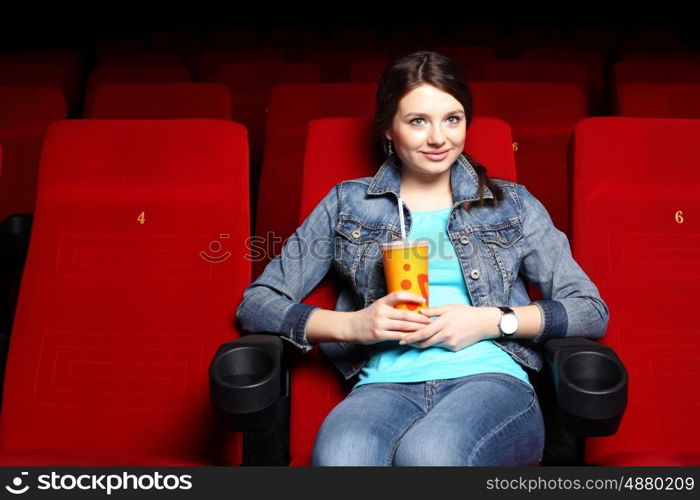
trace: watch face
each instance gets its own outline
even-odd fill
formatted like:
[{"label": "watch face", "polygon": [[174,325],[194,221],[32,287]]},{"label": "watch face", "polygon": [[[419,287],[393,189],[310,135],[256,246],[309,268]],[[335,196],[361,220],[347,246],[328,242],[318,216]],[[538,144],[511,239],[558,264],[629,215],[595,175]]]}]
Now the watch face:
[{"label": "watch face", "polygon": [[504,334],[513,334],[517,330],[518,324],[518,320],[515,314],[511,313],[503,315],[500,323],[500,327]]}]

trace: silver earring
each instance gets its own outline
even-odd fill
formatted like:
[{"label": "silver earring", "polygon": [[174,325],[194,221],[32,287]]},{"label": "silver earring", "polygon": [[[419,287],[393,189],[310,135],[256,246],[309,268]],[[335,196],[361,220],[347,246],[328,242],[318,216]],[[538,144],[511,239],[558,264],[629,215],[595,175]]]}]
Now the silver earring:
[{"label": "silver earring", "polygon": [[388,156],[392,156],[393,154],[392,142],[390,141],[388,141]]}]

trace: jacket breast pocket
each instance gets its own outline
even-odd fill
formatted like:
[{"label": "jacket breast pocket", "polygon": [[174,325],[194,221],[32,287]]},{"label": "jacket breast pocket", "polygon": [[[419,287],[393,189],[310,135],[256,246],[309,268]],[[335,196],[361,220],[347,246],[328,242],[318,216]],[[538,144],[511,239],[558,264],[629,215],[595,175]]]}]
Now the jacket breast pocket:
[{"label": "jacket breast pocket", "polygon": [[479,237],[483,248],[482,259],[489,261],[494,277],[500,277],[501,290],[504,295],[503,300],[507,299],[513,282],[517,277],[522,257],[523,229],[520,220],[512,220],[499,225],[477,228]]},{"label": "jacket breast pocket", "polygon": [[368,261],[376,262],[377,256],[381,262],[381,252],[378,244],[386,238],[386,229],[382,226],[375,226],[354,218],[341,216],[335,228],[335,235],[334,258],[337,271],[351,282],[359,293],[366,295],[368,279]]}]

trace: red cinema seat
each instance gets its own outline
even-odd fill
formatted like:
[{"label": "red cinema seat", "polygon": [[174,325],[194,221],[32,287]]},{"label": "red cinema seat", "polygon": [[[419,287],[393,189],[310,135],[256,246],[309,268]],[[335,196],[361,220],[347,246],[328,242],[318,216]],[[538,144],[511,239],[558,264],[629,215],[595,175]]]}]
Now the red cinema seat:
[{"label": "red cinema seat", "polygon": [[[686,60],[631,60],[614,63],[612,78],[612,89],[620,89],[625,84],[634,82],[639,83],[700,83],[700,65],[698,61]],[[614,114],[619,114],[619,103],[614,93],[612,106]]]},{"label": "red cinema seat", "polygon": [[557,228],[568,234],[569,222],[568,177],[567,156],[571,134],[576,123],[586,115],[583,91],[578,87],[570,84],[550,83],[472,82],[471,86],[474,102],[475,115],[498,117],[509,123],[513,132],[516,165],[520,183],[524,184],[547,208]]},{"label": "red cinema seat", "polygon": [[588,91],[591,98],[591,109],[593,112],[605,109],[605,85],[606,81],[603,69],[604,65],[603,57],[600,51],[582,49],[558,47],[541,47],[521,50],[519,56],[523,60],[575,61],[585,64],[588,83]]},{"label": "red cinema seat", "polygon": [[216,81],[221,67],[224,63],[250,62],[273,61],[282,61],[284,55],[284,51],[273,49],[207,49],[202,52],[192,62],[196,71],[197,81]]},{"label": "red cinema seat", "polygon": [[[309,126],[304,167],[304,179],[298,225],[303,221],[328,191],[337,183],[348,179],[375,175],[379,166],[372,159],[369,146],[370,121],[356,118],[330,118],[311,121]],[[345,397],[349,387],[342,377],[317,348],[301,356],[295,362],[291,379],[291,398],[290,465],[309,465],[314,439],[323,420],[333,407]],[[488,169],[490,176],[516,181],[516,175],[509,126],[501,120],[489,118],[475,118],[468,131],[466,150]],[[303,302],[334,310],[337,298],[339,283],[331,272]],[[328,158],[333,158],[333,168],[329,168]]]},{"label": "red cinema seat", "polygon": [[181,57],[177,53],[159,50],[133,50],[123,49],[121,50],[113,49],[100,52],[97,57],[97,66],[138,66],[142,65],[147,66],[170,66],[168,65],[178,66],[182,65]]},{"label": "red cinema seat", "polygon": [[88,78],[84,107],[84,116],[90,116],[94,100],[98,87],[105,84],[124,83],[164,83],[191,82],[191,76],[188,69],[182,66],[140,66],[106,66],[98,67],[92,70]]},{"label": "red cinema seat", "polygon": [[65,69],[57,64],[47,63],[28,63],[4,62],[0,60],[0,85],[33,85],[53,87],[61,91],[65,95],[67,91],[68,81]]},{"label": "red cinema seat", "polygon": [[206,118],[231,120],[231,99],[228,89],[221,84],[209,83],[144,83],[142,84],[106,84],[99,87],[90,114],[85,118],[108,119],[173,119]]},{"label": "red cinema seat", "polygon": [[700,213],[700,157],[696,142],[700,134],[700,120],[672,120],[610,117],[586,119],[576,126],[573,189],[573,255],[599,289],[611,312],[607,333],[602,342],[614,348],[629,372],[629,396],[625,416],[616,434],[602,438],[589,438],[586,443],[586,459],[589,464],[604,466],[697,466],[700,462],[700,435],[693,430],[700,417],[700,388],[694,379],[700,372],[700,353],[697,349],[698,324],[686,320],[697,307],[697,285],[700,280],[700,219],[693,214]]},{"label": "red cinema seat", "polygon": [[374,82],[378,81],[383,71],[389,63],[388,59],[383,60],[367,60],[357,61],[351,64],[350,77],[350,81],[359,83],[362,82]]},{"label": "red cinema seat", "polygon": [[34,209],[38,167],[45,130],[51,122],[64,119],[66,115],[66,104],[62,93],[56,88],[40,86],[18,86],[0,86],[0,142],[4,147],[3,173],[0,179],[0,221],[9,215],[15,213],[32,213]]},{"label": "red cinema seat", "polygon": [[484,74],[484,80],[489,81],[520,82],[536,82],[566,83],[576,85],[587,95],[589,84],[586,65],[578,61],[519,60],[498,60],[487,63]]},{"label": "red cinema seat", "polygon": [[620,59],[624,61],[672,60],[675,61],[700,61],[700,53],[686,50],[682,50],[658,49],[654,50],[634,49],[623,49],[620,55]]},{"label": "red cinema seat", "polygon": [[700,65],[697,60],[645,60],[641,61],[633,60],[628,61],[620,61],[615,64],[613,70],[613,86],[618,87],[629,82],[666,83],[696,83],[700,82]]},{"label": "red cinema seat", "polygon": [[648,83],[630,82],[617,89],[620,116],[635,117],[662,118],[691,118],[700,119],[700,83]]},{"label": "red cinema seat", "polygon": [[[216,81],[228,87],[231,97],[233,119],[243,124],[247,127],[254,160],[257,168],[254,172],[259,171],[259,160],[262,154],[267,112],[270,102],[270,95],[274,85],[285,83],[320,83],[320,67],[314,63],[294,63],[279,61],[224,63],[220,66]],[[253,184],[257,185],[257,178]]]},{"label": "red cinema seat", "polygon": [[351,65],[355,62],[362,60],[386,60],[388,56],[387,52],[383,50],[371,49],[316,49],[307,51],[305,60],[311,62],[319,64],[321,68],[321,81],[325,83],[332,83],[349,82],[351,77]]},{"label": "red cinema seat", "polygon": [[268,248],[266,259],[258,260],[253,263],[253,274],[256,278],[281,248],[281,244],[298,226],[298,212],[301,195],[303,160],[308,122],[315,118],[344,116],[371,117],[374,109],[375,102],[376,84],[368,83],[342,84],[283,84],[273,88],[267,122],[263,164],[260,175],[255,226],[255,235],[265,241]]},{"label": "red cinema seat", "polygon": [[[10,62],[27,64],[49,64],[62,68],[65,80],[63,80],[63,89],[69,111],[77,113],[80,109],[80,94],[82,86],[84,59],[83,55],[79,50],[60,48],[47,48],[43,49],[29,49],[7,54],[0,55],[0,61],[10,63]],[[45,84],[53,85],[51,83],[40,83]]]},{"label": "red cinema seat", "polygon": [[235,308],[250,277],[250,262],[244,258],[246,240],[249,236],[246,131],[241,125],[221,120],[77,120],[54,123],[47,132],[42,158],[36,214],[8,356],[0,422],[0,465],[95,465],[134,466],[222,464],[225,444],[209,400],[207,363],[221,342],[238,336],[232,324]]},{"label": "red cinema seat", "polygon": [[487,63],[496,58],[496,51],[493,47],[473,46],[443,46],[435,49],[436,51],[444,54],[455,60],[465,72],[468,80],[480,80],[484,78],[484,74]]}]

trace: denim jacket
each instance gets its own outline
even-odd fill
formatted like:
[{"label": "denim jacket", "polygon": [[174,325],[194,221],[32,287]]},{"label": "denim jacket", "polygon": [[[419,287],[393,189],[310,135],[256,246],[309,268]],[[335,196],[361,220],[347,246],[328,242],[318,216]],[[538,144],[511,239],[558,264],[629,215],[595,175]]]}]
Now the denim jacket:
[{"label": "denim jacket", "polygon": [[[469,213],[461,204],[466,201],[478,201],[478,176],[467,159],[461,154],[451,168],[451,186],[454,204],[448,219],[447,232],[459,260],[472,306],[519,306],[532,304],[526,290],[526,279],[538,285],[544,299],[535,302],[542,314],[542,328],[535,339],[496,339],[495,343],[527,370],[542,370],[542,356],[536,346],[550,338],[582,336],[598,339],[605,334],[609,313],[596,287],[572,257],[567,236],[554,226],[546,209],[524,186],[494,178],[504,193],[504,199],[495,206],[474,204]],[[387,294],[379,243],[400,239],[399,212],[400,170],[391,156],[373,176],[344,181],[334,186],[284,244],[281,252],[267,266],[262,274],[246,289],[236,314],[244,331],[275,333],[307,353],[314,346],[306,340],[306,324],[310,314],[317,306],[300,303],[333,268],[345,284],[336,303],[337,311],[353,311],[361,309]],[[369,358],[370,346],[345,342],[322,342],[319,347],[347,380],[358,374]],[[404,205],[405,233],[409,234],[412,222],[410,210]],[[493,198],[491,191],[485,187],[484,198]]]}]

